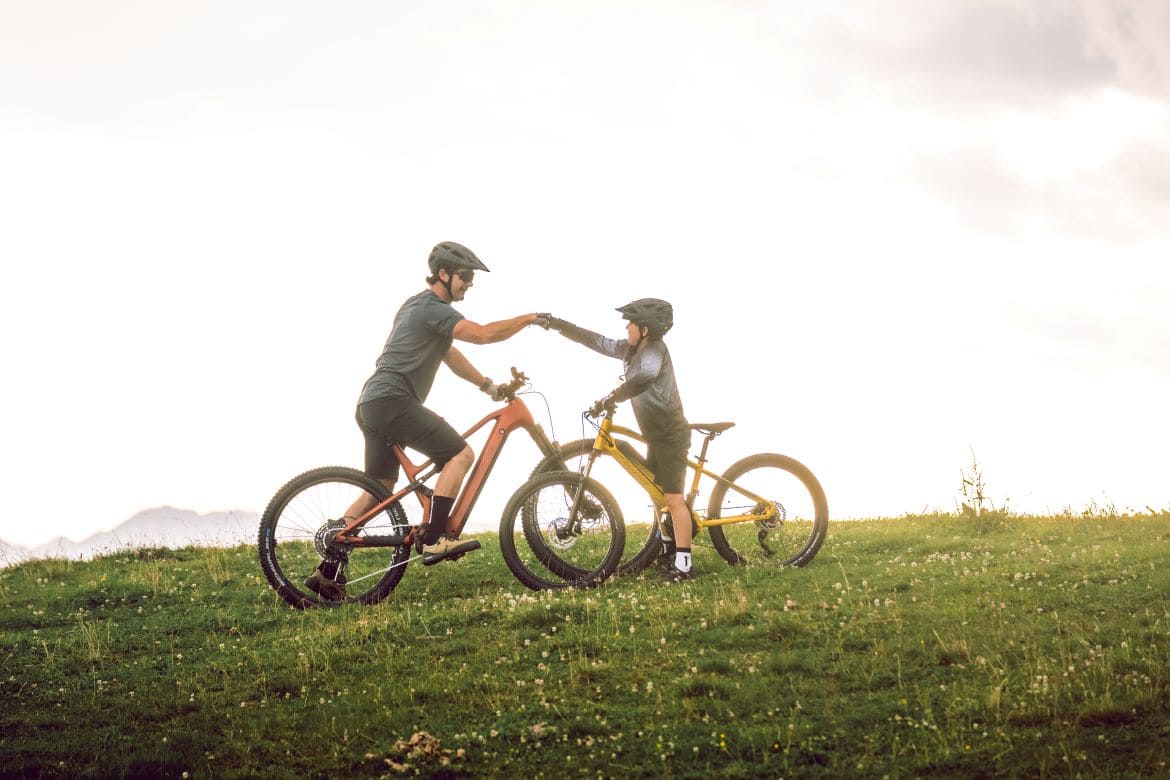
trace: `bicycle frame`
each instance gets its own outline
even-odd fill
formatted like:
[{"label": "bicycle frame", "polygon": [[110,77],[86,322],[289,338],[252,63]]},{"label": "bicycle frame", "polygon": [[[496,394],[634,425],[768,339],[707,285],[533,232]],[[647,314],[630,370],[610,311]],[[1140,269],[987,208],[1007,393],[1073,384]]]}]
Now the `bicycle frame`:
[{"label": "bicycle frame", "polygon": [[[716,434],[709,434],[705,437],[699,457],[695,460],[687,459],[687,465],[693,472],[691,488],[686,497],[686,504],[699,528],[748,522],[775,520],[778,513],[773,503],[706,469],[708,446]],[[654,502],[660,513],[665,512],[665,494],[645,469],[625,454],[619,446],[621,441],[614,437],[619,436],[645,442],[645,438],[635,431],[613,423],[611,411],[601,421],[592,452],[583,472],[588,477],[596,458],[603,455],[610,456],[639,483]],[[764,506],[767,510],[712,519],[698,515],[693,507],[698,494],[700,482],[703,476],[707,476],[756,502],[757,506]]]},{"label": "bicycle frame", "polygon": [[[451,518],[457,522],[460,534],[477,501],[503,447],[511,433],[518,428],[524,428],[545,456],[559,451],[559,446],[548,438],[522,399],[513,396],[506,405],[485,416],[463,434],[465,440],[492,422],[492,429],[452,507]],[[335,542],[361,547],[376,547],[400,545],[410,541],[413,530],[403,535],[372,537],[355,534],[372,518],[413,492],[421,503],[425,518],[429,517],[432,492],[424,483],[440,471],[430,459],[418,465],[410,460],[402,447],[394,445],[393,450],[410,483],[357,518],[350,521],[334,538]]]}]

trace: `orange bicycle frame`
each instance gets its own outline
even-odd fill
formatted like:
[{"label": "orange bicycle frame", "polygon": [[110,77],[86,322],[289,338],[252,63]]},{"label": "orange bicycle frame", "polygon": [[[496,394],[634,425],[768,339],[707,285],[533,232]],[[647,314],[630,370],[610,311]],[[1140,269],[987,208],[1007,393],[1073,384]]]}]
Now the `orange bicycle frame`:
[{"label": "orange bicycle frame", "polygon": [[[472,509],[475,505],[503,447],[511,433],[518,428],[525,429],[545,456],[560,449],[548,439],[543,430],[535,421],[526,404],[519,397],[514,397],[504,406],[485,416],[463,434],[465,440],[491,422],[492,428],[452,507],[451,518],[458,523],[458,532],[462,532]],[[348,522],[335,538],[336,542],[359,546],[373,546],[363,537],[355,534],[367,521],[412,492],[416,493],[426,518],[430,515],[431,491],[424,486],[425,481],[439,471],[430,459],[418,465],[411,461],[401,446],[394,445],[393,450],[409,483],[359,517]],[[399,543],[406,543],[411,536],[408,532]],[[384,546],[387,540],[379,539],[376,546]]]}]

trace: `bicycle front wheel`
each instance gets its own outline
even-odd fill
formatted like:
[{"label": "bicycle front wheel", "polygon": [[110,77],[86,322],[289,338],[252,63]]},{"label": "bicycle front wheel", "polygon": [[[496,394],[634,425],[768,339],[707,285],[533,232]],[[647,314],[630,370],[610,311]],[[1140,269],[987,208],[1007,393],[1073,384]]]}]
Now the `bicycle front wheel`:
[{"label": "bicycle front wheel", "polygon": [[499,540],[504,560],[516,578],[532,590],[548,590],[589,587],[599,584],[613,573],[619,562],[625,545],[625,528],[620,510],[609,492],[594,480],[572,472],[560,471],[540,474],[523,485],[508,501],[501,520]]},{"label": "bicycle front wheel", "polygon": [[802,567],[813,559],[826,537],[828,521],[827,501],[822,487],[809,469],[794,459],[778,454],[760,454],[747,457],[733,464],[723,475],[710,496],[708,519],[726,518],[737,515],[762,513],[770,507],[775,510],[770,520],[709,526],[712,543],[721,556],[731,564],[749,564],[764,563]]},{"label": "bicycle front wheel", "polygon": [[[616,494],[616,503],[620,506],[646,508],[638,511],[638,522],[626,523],[627,546],[615,571],[618,576],[638,573],[655,561],[661,549],[661,537],[658,531],[658,511],[649,500],[644,490],[612,457],[602,457],[595,461],[591,476]],[[560,446],[560,453],[548,456],[537,465],[532,474],[532,478],[551,471],[566,470],[580,473],[593,448],[594,439],[579,439]],[[627,457],[645,467],[645,457],[631,445],[623,441],[619,444]],[[565,577],[579,576],[580,572],[565,571]]]},{"label": "bicycle front wheel", "polygon": [[[385,599],[401,580],[410,556],[410,547],[406,545],[368,547],[333,544],[333,537],[346,525],[342,518],[357,499],[368,493],[378,503],[390,496],[384,485],[360,471],[344,467],[323,467],[301,474],[290,481],[275,494],[262,516],[258,537],[260,563],[269,583],[285,601],[298,609],[319,606],[334,607],[346,603],[374,604]],[[326,599],[309,589],[304,582],[327,554],[340,560],[341,572],[337,581],[344,584],[344,597],[336,600]],[[384,539],[404,536],[409,529],[406,514],[396,501],[364,525],[357,535]]]}]

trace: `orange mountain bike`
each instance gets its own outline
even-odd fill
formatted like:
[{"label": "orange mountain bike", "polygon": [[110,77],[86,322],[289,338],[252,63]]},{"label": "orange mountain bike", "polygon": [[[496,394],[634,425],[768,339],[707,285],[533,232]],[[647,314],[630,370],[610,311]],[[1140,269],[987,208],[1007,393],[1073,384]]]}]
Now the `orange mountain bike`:
[{"label": "orange mountain bike", "polygon": [[[313,469],[292,479],[274,495],[262,516],[258,536],[260,563],[269,583],[285,601],[298,608],[349,603],[372,604],[384,600],[400,582],[411,559],[414,537],[423,518],[429,516],[432,491],[425,483],[440,471],[430,460],[416,465],[401,447],[393,447],[408,484],[394,492],[358,469],[336,466]],[[500,388],[506,404],[486,416],[464,433],[465,440],[490,424],[489,434],[454,504],[451,515],[461,532],[511,432],[524,429],[542,451],[547,473],[527,483],[524,504],[511,500],[501,519],[499,537],[503,558],[516,578],[533,590],[595,586],[615,570],[624,549],[624,522],[616,501],[600,484],[566,471],[556,455],[561,451],[536,422],[520,395],[528,384],[525,375],[512,368],[513,380]],[[304,581],[326,554],[342,563],[338,582],[344,585],[345,598],[333,602],[305,588]],[[356,519],[345,514],[364,493],[374,498],[373,507]],[[555,549],[557,565],[568,564],[579,576],[565,576],[563,569],[551,571],[546,564],[548,549]],[[524,530],[520,514],[544,531]]]}]

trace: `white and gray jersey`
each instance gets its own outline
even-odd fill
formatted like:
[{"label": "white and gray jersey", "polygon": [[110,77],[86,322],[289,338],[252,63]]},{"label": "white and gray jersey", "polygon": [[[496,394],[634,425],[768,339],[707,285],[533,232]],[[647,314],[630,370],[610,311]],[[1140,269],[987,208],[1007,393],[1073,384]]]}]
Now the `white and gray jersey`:
[{"label": "white and gray jersey", "polygon": [[613,393],[616,401],[629,400],[642,433],[648,440],[673,443],[689,442],[690,434],[689,425],[684,413],[669,351],[662,340],[646,341],[640,350],[632,347],[624,339],[616,340],[567,323],[561,331],[564,336],[604,355],[623,360],[625,380]]}]

